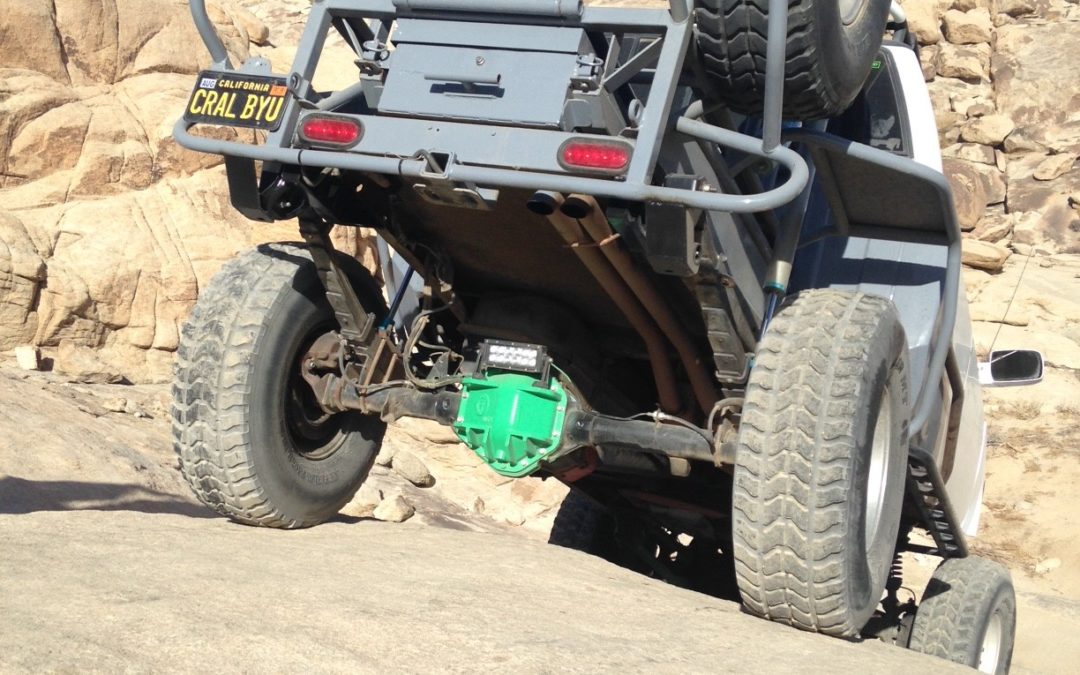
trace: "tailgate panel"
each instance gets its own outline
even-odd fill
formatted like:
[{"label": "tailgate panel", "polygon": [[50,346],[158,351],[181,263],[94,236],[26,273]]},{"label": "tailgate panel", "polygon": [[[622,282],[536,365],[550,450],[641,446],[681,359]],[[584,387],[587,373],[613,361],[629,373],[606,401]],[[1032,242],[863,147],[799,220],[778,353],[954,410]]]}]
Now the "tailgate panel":
[{"label": "tailgate panel", "polygon": [[433,20],[401,19],[392,38],[395,46],[378,108],[381,113],[422,117],[552,128],[559,128],[573,77],[578,69],[578,54],[592,51],[583,29],[579,28]]},{"label": "tailgate panel", "polygon": [[378,108],[381,113],[548,127],[559,126],[577,59],[576,54],[514,51],[463,47],[446,47],[416,44],[398,45],[394,53]]}]

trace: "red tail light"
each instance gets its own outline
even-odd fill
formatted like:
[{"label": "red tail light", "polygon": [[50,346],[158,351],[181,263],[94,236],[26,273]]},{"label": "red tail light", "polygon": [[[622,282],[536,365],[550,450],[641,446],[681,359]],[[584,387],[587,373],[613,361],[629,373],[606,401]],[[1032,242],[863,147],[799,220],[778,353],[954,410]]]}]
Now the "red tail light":
[{"label": "red tail light", "polygon": [[559,151],[559,162],[566,169],[584,169],[592,171],[615,174],[621,173],[628,167],[632,153],[632,148],[629,144],[618,141],[611,141],[576,139],[570,139],[562,145]]},{"label": "red tail light", "polygon": [[304,141],[316,144],[325,144],[346,147],[353,145],[361,139],[362,129],[359,123],[352,119],[344,117],[314,116],[307,116],[301,124],[299,134]]}]

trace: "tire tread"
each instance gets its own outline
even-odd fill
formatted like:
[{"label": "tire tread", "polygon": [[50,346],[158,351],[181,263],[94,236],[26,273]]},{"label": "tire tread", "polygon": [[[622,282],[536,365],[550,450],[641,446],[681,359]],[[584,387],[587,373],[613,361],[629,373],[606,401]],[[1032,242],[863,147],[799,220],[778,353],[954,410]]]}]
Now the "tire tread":
[{"label": "tire tread", "polygon": [[[750,115],[761,115],[764,100],[766,55],[768,26],[768,0],[698,0],[695,12],[696,40],[703,68],[713,79],[724,102],[735,112]],[[817,35],[823,29],[814,22],[813,3],[821,0],[789,0],[786,51],[783,115],[786,119],[809,120],[832,117],[842,112],[850,102],[832,88],[824,71],[826,64],[816,48],[822,38]]]},{"label": "tire tread", "polygon": [[555,517],[547,543],[604,557],[611,553],[603,545],[604,534],[612,534],[603,530],[613,530],[614,524],[611,516],[595,501],[580,491],[572,489],[564,499]]},{"label": "tire tread", "polygon": [[318,523],[289,517],[273,506],[254,471],[251,453],[248,407],[250,402],[248,359],[255,343],[273,317],[271,310],[283,288],[287,288],[297,271],[296,259],[311,260],[306,250],[296,245],[272,244],[243,254],[226,263],[202,293],[182,332],[174,370],[171,411],[173,447],[178,456],[181,474],[201,502],[222,515],[246,524],[287,529],[307,527]]},{"label": "tire tread", "polygon": [[925,598],[919,605],[912,631],[911,647],[915,650],[966,665],[974,665],[967,662],[982,637],[981,625],[984,618],[978,608],[991,607],[994,599],[1004,584],[1008,586],[1008,592],[1012,598],[1012,583],[1008,570],[996,562],[975,556],[944,561],[934,573],[930,588],[940,585],[947,587],[941,592]]},{"label": "tire tread", "polygon": [[853,526],[846,509],[849,459],[854,442],[852,424],[859,398],[859,372],[869,353],[874,328],[892,308],[887,300],[872,295],[823,290],[805,292],[778,314],[761,342],[743,410],[733,495],[733,530],[737,580],[744,604],[754,614],[803,629],[839,636],[854,636],[863,626],[853,624],[845,593],[844,562],[847,533]]}]

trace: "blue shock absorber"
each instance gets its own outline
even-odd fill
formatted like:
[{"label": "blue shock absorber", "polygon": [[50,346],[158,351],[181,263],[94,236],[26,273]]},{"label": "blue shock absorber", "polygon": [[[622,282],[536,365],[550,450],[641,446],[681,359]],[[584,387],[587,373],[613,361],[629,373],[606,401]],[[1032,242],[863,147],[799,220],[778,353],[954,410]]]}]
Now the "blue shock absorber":
[{"label": "blue shock absorber", "polygon": [[408,289],[412,277],[414,273],[414,268],[409,266],[406,272],[403,276],[388,310],[387,314],[379,326],[380,330],[385,329],[393,325],[396,314]]}]

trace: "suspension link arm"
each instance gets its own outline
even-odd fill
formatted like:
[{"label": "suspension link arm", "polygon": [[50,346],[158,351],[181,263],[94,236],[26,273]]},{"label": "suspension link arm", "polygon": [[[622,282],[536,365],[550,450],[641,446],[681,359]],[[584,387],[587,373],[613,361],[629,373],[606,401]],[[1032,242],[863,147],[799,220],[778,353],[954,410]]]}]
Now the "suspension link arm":
[{"label": "suspension link arm", "polygon": [[340,327],[339,333],[343,337],[353,353],[358,354],[362,353],[371,339],[376,325],[376,318],[374,314],[366,312],[355,292],[347,276],[335,259],[335,250],[329,236],[330,226],[324,222],[308,218],[300,218],[300,232],[308,246],[327,297]]}]

